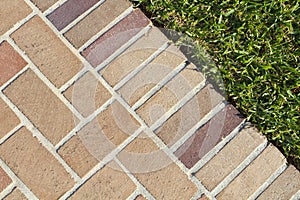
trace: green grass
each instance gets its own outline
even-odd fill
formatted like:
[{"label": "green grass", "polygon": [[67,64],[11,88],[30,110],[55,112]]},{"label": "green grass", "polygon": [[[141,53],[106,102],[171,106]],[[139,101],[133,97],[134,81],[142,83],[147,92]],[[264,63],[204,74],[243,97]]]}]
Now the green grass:
[{"label": "green grass", "polygon": [[299,0],[268,0],[264,1],[252,0],[230,0],[220,1],[214,0],[210,1],[204,0],[180,0],[176,1],[166,0],[131,0],[135,5],[143,10],[153,21],[156,25],[185,33],[204,47],[221,72],[225,86],[228,100],[232,103],[254,124],[266,135],[270,142],[276,145],[295,166],[300,170],[300,68],[299,64],[300,46],[300,32],[299,28],[300,16],[300,6]]}]

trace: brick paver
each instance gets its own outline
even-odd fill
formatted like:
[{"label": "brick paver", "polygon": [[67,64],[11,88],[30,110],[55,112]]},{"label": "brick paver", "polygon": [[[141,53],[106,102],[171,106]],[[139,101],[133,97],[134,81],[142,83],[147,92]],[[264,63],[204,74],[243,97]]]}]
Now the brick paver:
[{"label": "brick paver", "polygon": [[134,199],[137,200],[146,200],[145,197],[141,196],[143,195],[139,195]]},{"label": "brick paver", "polygon": [[4,190],[8,185],[12,183],[12,180],[10,178],[2,168],[0,166],[0,192]]},{"label": "brick paver", "polygon": [[18,118],[8,106],[1,98],[0,100],[0,111],[1,109],[0,116],[0,139],[4,136],[21,122],[20,121]]},{"label": "brick paver", "polygon": [[27,200],[26,196],[18,189],[14,189],[10,194],[6,196],[3,200]]},{"label": "brick paver", "polygon": [[46,10],[51,6],[59,0],[31,0],[42,12]]}]

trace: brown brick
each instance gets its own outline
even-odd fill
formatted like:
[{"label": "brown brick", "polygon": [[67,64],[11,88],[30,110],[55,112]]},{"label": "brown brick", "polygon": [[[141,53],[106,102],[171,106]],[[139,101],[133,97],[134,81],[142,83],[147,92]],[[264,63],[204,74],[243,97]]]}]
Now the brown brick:
[{"label": "brown brick", "polygon": [[270,145],[261,154],[237,177],[216,197],[219,199],[246,199],[252,195],[269,177],[285,163],[285,158],[274,146]]},{"label": "brown brick", "polygon": [[[224,100],[224,97],[222,96],[213,89],[212,85],[209,85],[204,88],[198,93],[178,111],[170,117],[167,121],[163,123],[161,127],[156,130],[155,129],[155,133],[161,138],[164,143],[170,147],[180,139],[184,135],[209,112],[213,108]],[[166,105],[170,104],[171,97],[167,97],[161,103]],[[171,106],[172,105],[177,102],[171,102]],[[142,116],[146,115],[146,113],[143,113]]]},{"label": "brown brick", "polygon": [[143,195],[139,195],[134,199],[137,200],[147,200]]},{"label": "brown brick", "polygon": [[42,12],[46,10],[51,6],[59,0],[31,0]]},{"label": "brown brick", "polygon": [[84,43],[85,43],[93,36],[104,28],[117,17],[128,8],[132,5],[131,4],[130,2],[126,0],[108,0],[105,2],[83,19],[65,34],[65,37],[77,48],[81,47]]},{"label": "brown brick", "polygon": [[258,198],[258,200],[279,199],[283,200],[286,199],[290,199],[294,194],[300,190],[300,173],[295,167],[291,165],[261,194]]},{"label": "brown brick", "polygon": [[0,97],[0,111],[1,109],[0,116],[0,139],[4,136],[21,122],[20,121],[18,118],[8,106]]},{"label": "brown brick", "polygon": [[135,35],[150,23],[149,19],[139,10],[135,10],[113,27],[82,52],[82,54],[90,63],[94,67],[96,67],[123,45],[131,39]]},{"label": "brown brick", "polygon": [[72,113],[52,92],[31,70],[27,70],[11,84],[4,90],[5,95],[17,106],[42,133],[47,139],[54,144],[56,144],[73,129],[75,125],[74,122],[75,117]]},{"label": "brown brick", "polygon": [[10,178],[2,168],[0,166],[0,193],[8,186],[12,183],[12,180]]},{"label": "brown brick", "polygon": [[66,83],[70,79],[84,66],[80,61],[65,45],[45,23],[38,17],[34,17],[14,33],[13,32],[12,37],[17,44],[29,57],[33,62],[41,71],[55,86],[59,87]]},{"label": "brown brick", "polygon": [[212,190],[243,161],[250,155],[250,153],[254,151],[256,147],[265,141],[264,137],[260,135],[256,129],[252,127],[246,127],[231,141],[214,157],[201,169],[196,174],[196,176],[208,190]]},{"label": "brown brick", "polygon": [[0,36],[6,32],[16,24],[16,23],[24,18],[32,12],[32,11],[29,7],[24,1],[25,0],[1,0],[0,3],[0,16],[1,20],[0,27]]},{"label": "brown brick", "polygon": [[27,200],[27,199],[23,193],[18,189],[15,189],[11,192],[13,193],[11,193],[2,200]]},{"label": "brown brick", "polygon": [[0,80],[0,86],[2,85],[18,73],[22,68],[26,66],[27,63],[23,59],[13,48],[13,47],[9,45],[9,43],[5,41],[6,42],[1,43],[0,46],[0,75],[1,73]]},{"label": "brown brick", "polygon": [[[70,197],[70,199],[79,199],[77,200],[86,199],[125,199],[131,195],[135,191],[136,187],[130,178],[118,167],[116,163],[113,162],[106,166],[98,172],[81,187],[75,192],[73,196]],[[109,167],[113,164],[113,168]]]},{"label": "brown brick", "polygon": [[65,97],[69,100],[80,113],[85,117],[87,117],[106,102],[112,96],[109,92],[92,74],[88,72],[64,92]]},{"label": "brown brick", "polygon": [[225,137],[229,134],[243,121],[244,117],[231,105],[228,105],[222,110],[207,123],[195,132],[195,134],[184,143],[175,153],[175,154],[187,168],[191,168],[207,153],[221,141]]},{"label": "brown brick", "polygon": [[61,164],[52,156],[26,128],[22,128],[10,138],[6,142],[0,146],[0,155],[3,160],[24,183],[29,187],[38,198],[43,199],[55,199],[59,197],[73,186],[74,183],[69,174],[65,170]]},{"label": "brown brick", "polygon": [[113,87],[127,75],[140,65],[164,44],[169,40],[162,34],[158,28],[152,28],[149,33],[146,34],[123,53],[119,56],[106,67],[99,72],[109,84]]}]

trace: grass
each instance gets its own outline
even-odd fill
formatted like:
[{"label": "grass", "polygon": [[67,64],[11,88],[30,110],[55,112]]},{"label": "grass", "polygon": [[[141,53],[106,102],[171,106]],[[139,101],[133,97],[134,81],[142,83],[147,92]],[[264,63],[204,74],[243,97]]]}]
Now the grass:
[{"label": "grass", "polygon": [[205,48],[221,72],[225,86],[228,100],[236,106],[271,142],[281,150],[290,162],[300,169],[300,68],[299,64],[300,54],[300,32],[299,28],[300,18],[300,6],[299,0],[268,0],[264,1],[252,0],[214,0],[210,1],[204,0],[180,0],[176,1],[166,0],[131,0],[135,5],[140,8],[151,18],[155,25],[175,30],[186,34],[198,42],[201,46]]}]

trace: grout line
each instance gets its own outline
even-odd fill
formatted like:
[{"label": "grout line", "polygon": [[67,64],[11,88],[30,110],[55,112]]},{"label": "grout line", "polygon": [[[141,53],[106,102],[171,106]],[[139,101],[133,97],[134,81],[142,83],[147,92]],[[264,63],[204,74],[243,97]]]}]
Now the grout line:
[{"label": "grout line", "polygon": [[30,189],[17,177],[14,173],[6,164],[2,159],[1,157],[0,159],[0,165],[3,169],[10,177],[15,183],[16,185],[28,199],[33,200],[38,200],[38,199]]},{"label": "grout line", "polygon": [[159,48],[148,58],[141,64],[131,72],[122,79],[119,83],[115,85],[113,89],[116,91],[118,90],[124,85],[131,79],[139,72],[150,63],[160,54],[164,51],[170,46],[169,42],[167,42],[164,44]]},{"label": "grout line", "polygon": [[24,126],[23,125],[21,122],[19,125],[18,125],[7,134],[5,136],[0,139],[0,145],[1,145],[6,141],[15,133]]},{"label": "grout line", "polygon": [[220,142],[211,150],[202,158],[189,170],[189,174],[193,174],[200,170],[204,165],[208,162],[220,151],[233,139],[236,137],[245,126],[245,120],[239,124],[233,131]]},{"label": "grout line", "polygon": [[142,29],[134,36],[124,44],[111,55],[107,58],[99,65],[96,68],[97,72],[98,71],[102,69],[110,63],[117,57],[126,50],[137,41],[147,33],[149,32],[149,31],[152,27],[148,25]]},{"label": "grout line", "polygon": [[250,163],[254,161],[264,150],[268,145],[268,142],[265,138],[265,141],[256,148],[246,159],[226,177],[224,179],[219,185],[214,188],[212,192],[213,196],[216,196],[226,187],[246,168],[248,167]]},{"label": "grout line", "polygon": [[299,200],[300,198],[300,190],[298,190],[298,192],[291,197],[290,200]]},{"label": "grout line", "polygon": [[137,196],[141,194],[139,190],[137,189],[125,200],[135,200]]},{"label": "grout line", "polygon": [[172,152],[174,152],[188,140],[195,132],[209,121],[223,109],[227,104],[227,102],[222,102],[218,104],[218,105],[211,109],[209,113],[202,117],[202,119],[197,123],[182,137],[170,148]]},{"label": "grout line", "polygon": [[254,200],[256,199],[269,187],[275,180],[276,179],[286,170],[287,166],[287,164],[285,163],[280,167],[279,168],[279,169],[272,174],[261,186],[249,197],[247,198],[250,200]]},{"label": "grout line", "polygon": [[87,16],[103,4],[106,0],[100,0],[99,2],[94,5],[90,8],[75,19],[73,21],[60,31],[63,34],[70,30],[70,29],[78,23],[84,18]]},{"label": "grout line", "polygon": [[20,76],[26,71],[29,69],[29,65],[28,64],[16,74],[10,79],[6,82],[0,87],[0,91],[2,91],[12,83],[16,79]]},{"label": "grout line", "polygon": [[78,80],[85,75],[88,71],[86,67],[83,67],[80,71],[67,82],[59,88],[59,91],[62,93],[66,91],[64,90],[66,90]]},{"label": "grout line", "polygon": [[[107,25],[95,35],[82,45],[78,50],[80,52],[81,52],[89,46],[98,38],[114,26],[126,17],[131,13],[133,12],[133,8],[132,6],[128,8],[116,18],[111,22]],[[62,32],[63,34],[66,32]]]},{"label": "grout line", "polygon": [[215,197],[211,194],[212,193],[208,191],[196,177],[192,176],[190,178],[194,184],[195,183],[198,187],[199,189],[192,199],[195,200],[193,199],[198,200],[203,194],[205,195],[210,199],[216,200],[215,199]]},{"label": "grout line", "polygon": [[62,5],[69,0],[57,0],[59,1],[55,3],[42,13],[46,16],[48,15]]},{"label": "grout line", "polygon": [[10,194],[12,193],[12,192],[16,187],[15,183],[12,181],[12,183],[8,186],[1,192],[0,193],[0,199],[4,199],[5,198]]},{"label": "grout line", "polygon": [[188,65],[186,61],[183,62],[183,63],[178,66],[167,75],[160,81],[149,91],[133,105],[132,108],[134,110],[138,109],[143,104],[149,99],[162,88],[169,82],[178,74]]}]

